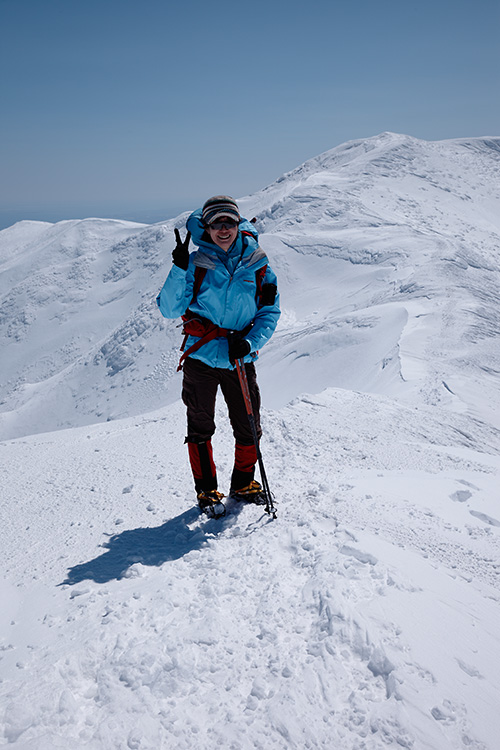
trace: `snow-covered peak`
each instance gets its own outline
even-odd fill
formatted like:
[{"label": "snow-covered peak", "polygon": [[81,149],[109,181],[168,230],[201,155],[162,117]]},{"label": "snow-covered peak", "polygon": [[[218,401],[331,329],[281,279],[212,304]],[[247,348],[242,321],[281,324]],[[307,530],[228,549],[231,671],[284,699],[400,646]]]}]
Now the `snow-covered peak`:
[{"label": "snow-covered peak", "polygon": [[374,223],[392,224],[396,221],[418,227],[423,209],[426,223],[435,231],[442,229],[439,214],[454,208],[448,199],[453,196],[464,203],[471,202],[474,208],[461,205],[457,215],[474,221],[476,203],[481,203],[481,214],[489,219],[497,230],[500,201],[500,138],[473,138],[431,142],[393,133],[383,133],[375,137],[347,142],[307,161],[255,195],[242,201],[244,208],[261,219],[267,231],[279,231],[295,224],[299,232],[306,217],[331,229],[332,221],[344,220],[351,228],[358,225],[370,227]]},{"label": "snow-covered peak", "polygon": [[[498,274],[497,251],[500,241],[500,138],[475,138],[430,142],[391,132],[347,143],[309,160],[254,195],[240,200],[243,215],[257,218],[262,244],[279,276],[283,314],[277,333],[263,351],[260,366],[262,386],[268,405],[280,406],[303,392],[317,392],[331,385],[428,403],[443,402],[484,416],[484,402],[477,392],[490,388],[489,374],[500,370],[500,353],[490,344],[498,329]],[[7,437],[138,414],[178,399],[181,381],[176,371],[180,338],[177,322],[162,320],[153,301],[170,267],[174,226],[183,226],[184,216],[161,225],[144,225],[115,220],[91,219],[56,223],[23,222],[0,232],[0,339],[4,353],[0,382],[2,396],[0,430]]]},{"label": "snow-covered peak", "polygon": [[[283,312],[278,330],[264,349],[258,367],[263,400],[261,446],[279,517],[272,522],[260,507],[228,501],[228,514],[218,521],[198,515],[184,440],[185,418],[176,366],[181,335],[176,321],[161,320],[153,300],[170,266],[174,226],[181,227],[185,216],[157,227],[98,220],[50,225],[25,222],[0,233],[0,328],[3,435],[24,438],[1,441],[0,524],[0,743],[19,750],[135,748],[141,750],[332,748],[336,750],[497,750],[500,691],[499,590],[500,553],[498,388],[500,319],[498,297],[498,139],[427,143],[389,133],[329,151],[242,203],[247,216],[259,215],[261,241],[279,278]],[[214,441],[220,489],[227,493],[234,456],[234,439],[221,402]]]}]

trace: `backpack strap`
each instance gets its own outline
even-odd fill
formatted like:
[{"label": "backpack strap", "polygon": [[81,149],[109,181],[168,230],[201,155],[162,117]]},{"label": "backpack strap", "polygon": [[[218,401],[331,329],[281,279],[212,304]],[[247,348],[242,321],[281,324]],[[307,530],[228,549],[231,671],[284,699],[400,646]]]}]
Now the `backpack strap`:
[{"label": "backpack strap", "polygon": [[[202,283],[207,271],[206,267],[195,266],[194,276],[193,291],[191,300],[182,318],[183,322],[185,323],[189,317],[190,312],[189,307],[196,299]],[[184,338],[180,349],[183,353],[189,335],[183,327]],[[181,361],[188,354],[186,353],[179,364],[178,370],[182,369]]]},{"label": "backpack strap", "polygon": [[195,266],[194,276],[193,291],[191,300],[188,306],[189,307],[196,299],[202,283],[207,271],[206,267]]},{"label": "backpack strap", "polygon": [[221,328],[217,326],[209,321],[207,321],[207,331],[184,352],[184,349],[187,339],[190,334],[186,332],[181,350],[183,353],[178,363],[177,372],[182,370],[184,360],[193,353],[210,341],[218,337],[227,337],[228,333],[228,329]]},{"label": "backpack strap", "polygon": [[262,294],[263,280],[265,276],[267,269],[267,264],[266,264],[260,268],[255,272],[256,284],[256,300],[257,306],[259,309],[262,305]]}]

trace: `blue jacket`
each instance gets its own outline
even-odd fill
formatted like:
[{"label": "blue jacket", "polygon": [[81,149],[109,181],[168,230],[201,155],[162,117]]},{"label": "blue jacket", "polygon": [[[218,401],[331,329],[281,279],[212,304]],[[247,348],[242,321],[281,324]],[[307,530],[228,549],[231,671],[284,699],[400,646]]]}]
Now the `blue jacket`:
[{"label": "blue jacket", "polygon": [[[157,300],[162,315],[167,318],[176,318],[184,314],[187,308],[225,329],[241,331],[253,322],[252,328],[245,336],[251,347],[251,353],[245,357],[245,362],[251,362],[258,358],[258,351],[271,337],[276,327],[280,314],[278,294],[273,305],[257,306],[256,295],[257,290],[256,271],[266,265],[263,283],[278,283],[263,250],[259,246],[255,227],[245,220],[241,221],[237,238],[227,253],[213,243],[203,227],[200,208],[187,219],[186,228],[191,231],[193,243],[200,249],[190,254],[187,271],[173,265]],[[213,367],[234,369],[229,360],[227,338],[221,337],[207,342],[191,356]],[[191,304],[196,265],[207,269],[195,301]],[[186,350],[198,339],[190,335],[186,344]]]}]

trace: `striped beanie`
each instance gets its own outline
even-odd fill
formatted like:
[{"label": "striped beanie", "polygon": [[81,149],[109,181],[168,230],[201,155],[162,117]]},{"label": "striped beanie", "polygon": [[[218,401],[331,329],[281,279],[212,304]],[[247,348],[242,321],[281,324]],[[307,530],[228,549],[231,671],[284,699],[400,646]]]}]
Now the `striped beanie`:
[{"label": "striped beanie", "polygon": [[224,216],[231,218],[238,222],[240,221],[240,216],[238,207],[234,199],[228,196],[220,195],[208,199],[205,203],[202,210],[202,220],[205,225],[209,225],[221,217]]}]

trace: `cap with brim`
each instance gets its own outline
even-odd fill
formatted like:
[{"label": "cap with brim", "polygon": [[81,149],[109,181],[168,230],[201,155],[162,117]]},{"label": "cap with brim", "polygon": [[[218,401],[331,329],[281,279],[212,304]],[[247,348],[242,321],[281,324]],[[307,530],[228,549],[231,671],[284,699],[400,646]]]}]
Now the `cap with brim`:
[{"label": "cap with brim", "polygon": [[202,210],[202,219],[205,225],[209,225],[223,217],[227,217],[239,223],[241,217],[240,216],[238,207],[234,199],[228,196],[214,196],[206,201]]}]

